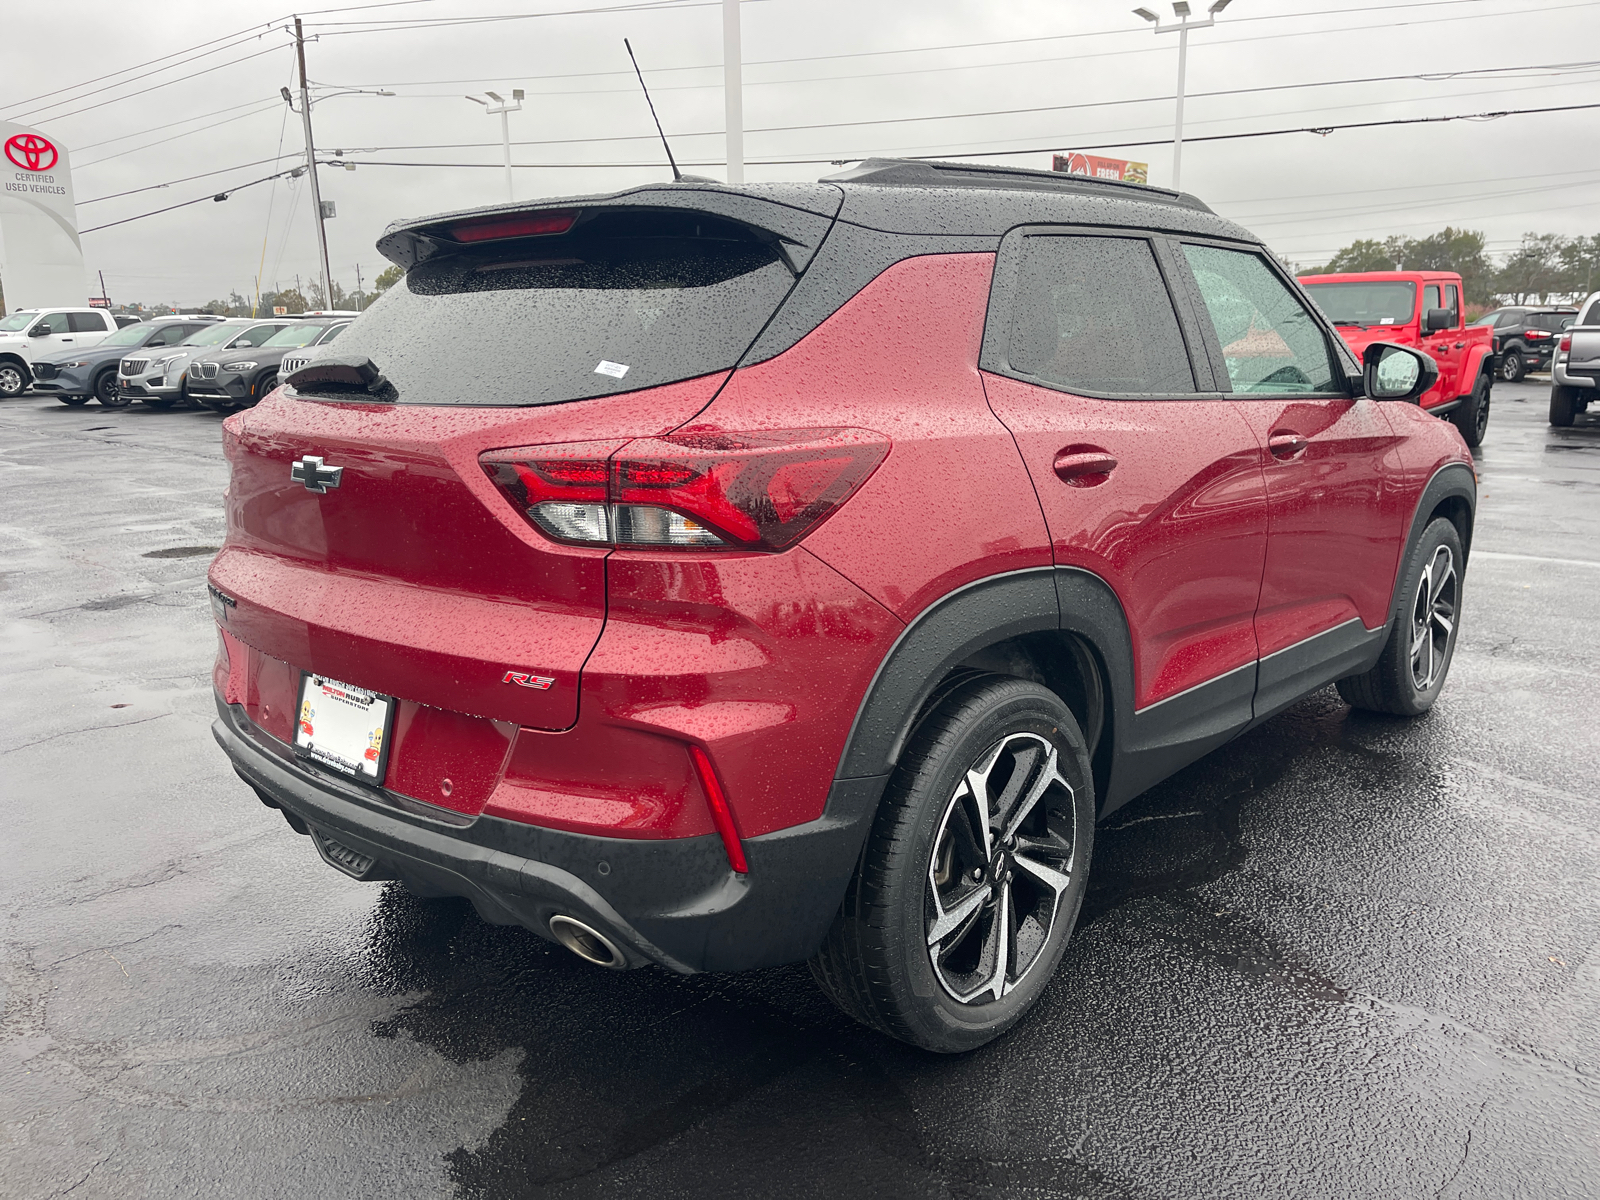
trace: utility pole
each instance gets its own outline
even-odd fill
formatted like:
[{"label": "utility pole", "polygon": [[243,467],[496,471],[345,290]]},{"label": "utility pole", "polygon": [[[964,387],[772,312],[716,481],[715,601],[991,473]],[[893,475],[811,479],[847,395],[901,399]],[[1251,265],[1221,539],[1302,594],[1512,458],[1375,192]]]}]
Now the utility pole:
[{"label": "utility pole", "polygon": [[1178,32],[1179,44],[1172,187],[1176,190],[1181,189],[1181,167],[1186,74],[1187,35],[1190,29],[1208,28],[1214,25],[1216,16],[1227,7],[1231,0],[1216,0],[1209,6],[1205,21],[1191,20],[1191,9],[1187,0],[1178,0],[1171,6],[1179,21],[1175,24],[1162,24],[1158,15],[1147,8],[1142,7],[1132,10],[1135,14],[1155,25],[1154,33]]},{"label": "utility pole", "polygon": [[744,181],[744,163],[742,105],[742,39],[740,23],[740,0],[723,0],[725,91],[725,128],[727,163],[727,182],[731,185],[742,185]]},{"label": "utility pole", "polygon": [[315,212],[325,303],[332,307],[332,292],[323,203],[321,196],[315,155],[302,26],[301,18],[296,17],[294,23],[299,75],[299,88],[306,157]]},{"label": "utility pole", "polygon": [[357,311],[362,311],[364,308],[364,296],[360,264],[356,263],[355,268],[357,279]]}]

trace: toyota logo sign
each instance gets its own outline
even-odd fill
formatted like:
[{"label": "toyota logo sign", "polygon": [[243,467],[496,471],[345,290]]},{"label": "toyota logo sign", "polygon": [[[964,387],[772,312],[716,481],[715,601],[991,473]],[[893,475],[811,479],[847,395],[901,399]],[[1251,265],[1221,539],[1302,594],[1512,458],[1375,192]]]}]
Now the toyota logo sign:
[{"label": "toyota logo sign", "polygon": [[24,170],[36,172],[50,170],[57,163],[59,156],[56,147],[46,138],[32,133],[13,136],[4,143],[4,155],[16,166]]}]

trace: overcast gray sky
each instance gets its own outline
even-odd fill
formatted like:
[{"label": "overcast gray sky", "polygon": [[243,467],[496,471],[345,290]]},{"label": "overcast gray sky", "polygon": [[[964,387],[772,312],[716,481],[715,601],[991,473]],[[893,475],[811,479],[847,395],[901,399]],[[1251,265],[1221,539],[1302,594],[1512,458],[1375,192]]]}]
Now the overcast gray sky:
[{"label": "overcast gray sky", "polygon": [[[323,172],[324,196],[339,206],[328,226],[334,277],[348,287],[386,266],[372,244],[390,219],[502,200],[498,122],[463,95],[522,86],[529,96],[510,129],[518,164],[518,199],[615,189],[667,176],[661,163],[660,149],[621,45],[631,37],[675,151],[698,174],[724,173],[721,4],[684,0],[630,12],[571,12],[627,4],[622,0],[313,0],[303,8],[313,83],[393,90],[397,96],[332,95],[314,107],[318,148],[363,163],[489,164],[485,167],[367,165]],[[1171,145],[1132,145],[1171,136],[1178,38],[1153,33],[1124,0],[745,0],[744,19],[746,159],[824,161],[749,166],[751,181],[813,179],[836,170],[826,160],[904,153],[1049,167],[1048,151],[1111,143],[1101,154],[1149,162],[1151,183],[1171,183]],[[12,0],[0,20],[9,53],[0,87],[0,115],[38,126],[71,149],[80,228],[86,229],[236,186],[289,166],[304,151],[299,122],[277,95],[294,70],[281,0],[57,0],[45,5]],[[1600,102],[1600,4],[1592,0],[1235,0],[1213,28],[1190,34],[1186,134],[1190,136]],[[1355,238],[1429,233],[1447,224],[1483,230],[1494,252],[1512,249],[1524,231],[1600,234],[1600,109],[1185,145],[1183,185],[1299,263],[1315,264]],[[283,284],[317,273],[308,184],[299,179],[243,189],[227,202],[198,204],[83,236],[87,268],[104,271],[113,300],[194,304]],[[980,151],[1037,150],[986,160]]]}]

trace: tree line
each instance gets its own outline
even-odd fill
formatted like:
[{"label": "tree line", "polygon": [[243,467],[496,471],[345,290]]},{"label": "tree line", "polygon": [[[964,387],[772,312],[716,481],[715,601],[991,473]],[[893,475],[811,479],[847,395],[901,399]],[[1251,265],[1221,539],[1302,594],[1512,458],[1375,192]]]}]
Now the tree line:
[{"label": "tree line", "polygon": [[1516,304],[1540,303],[1585,296],[1600,288],[1600,235],[1568,237],[1554,234],[1525,233],[1520,245],[1498,266],[1490,261],[1482,232],[1449,227],[1420,239],[1401,236],[1358,240],[1338,251],[1325,266],[1300,271],[1304,274],[1404,270],[1454,271],[1462,276],[1466,305],[1484,307],[1500,302]]}]

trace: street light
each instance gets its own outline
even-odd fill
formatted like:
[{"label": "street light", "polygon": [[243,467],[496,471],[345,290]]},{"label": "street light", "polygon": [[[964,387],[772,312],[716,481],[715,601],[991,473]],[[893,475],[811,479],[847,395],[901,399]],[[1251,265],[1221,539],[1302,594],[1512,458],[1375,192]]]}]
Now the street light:
[{"label": "street light", "polygon": [[465,98],[484,107],[489,115],[501,115],[507,197],[507,202],[514,202],[514,196],[508,114],[514,111],[520,111],[525,94],[524,89],[513,89],[512,99],[509,103],[492,90],[485,93],[494,103],[470,95]]},{"label": "street light", "polygon": [[1190,5],[1184,0],[1177,0],[1172,6],[1174,14],[1179,20],[1175,23],[1163,24],[1156,13],[1145,7],[1134,8],[1133,13],[1154,25],[1156,33],[1178,32],[1179,36],[1179,51],[1173,160],[1173,189],[1180,189],[1187,40],[1189,30],[1214,26],[1216,16],[1226,8],[1232,0],[1214,0],[1207,11],[1208,15],[1204,21],[1192,20]]}]

